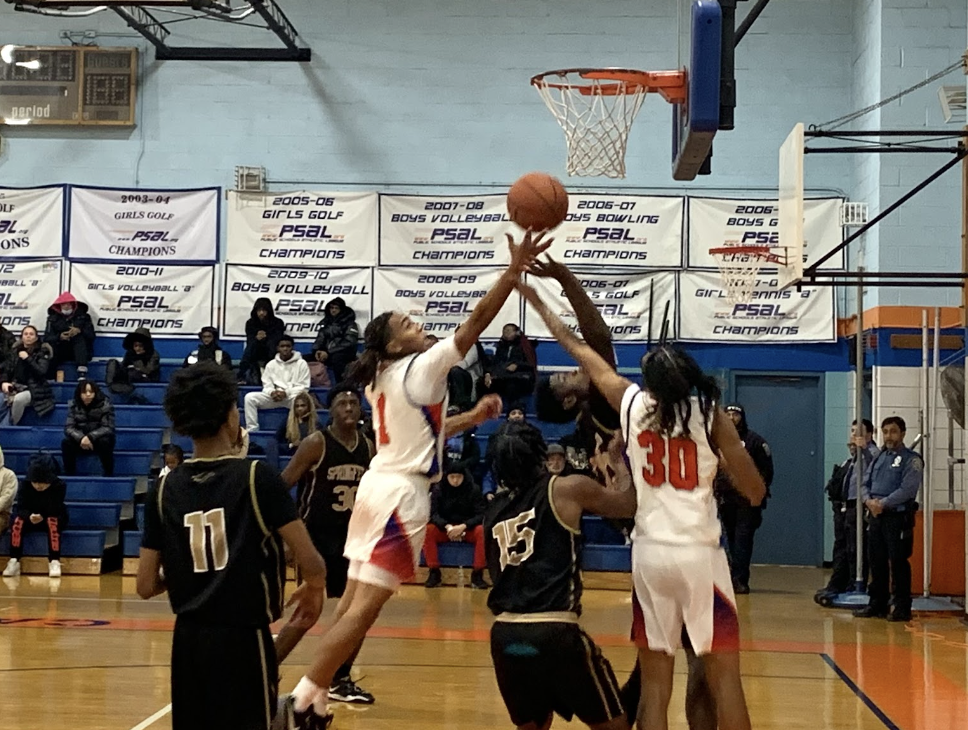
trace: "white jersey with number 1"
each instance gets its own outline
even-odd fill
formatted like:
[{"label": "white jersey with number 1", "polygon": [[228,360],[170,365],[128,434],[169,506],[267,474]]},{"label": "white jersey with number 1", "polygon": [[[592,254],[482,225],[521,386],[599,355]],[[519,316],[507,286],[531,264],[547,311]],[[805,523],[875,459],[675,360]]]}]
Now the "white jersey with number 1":
[{"label": "white jersey with number 1", "polygon": [[721,530],[713,488],[719,460],[708,441],[703,418],[697,399],[693,398],[688,427],[689,434],[672,437],[644,428],[646,416],[657,404],[649,392],[635,385],[628,388],[623,397],[621,414],[623,432],[638,500],[633,540],[674,545],[719,545]]}]

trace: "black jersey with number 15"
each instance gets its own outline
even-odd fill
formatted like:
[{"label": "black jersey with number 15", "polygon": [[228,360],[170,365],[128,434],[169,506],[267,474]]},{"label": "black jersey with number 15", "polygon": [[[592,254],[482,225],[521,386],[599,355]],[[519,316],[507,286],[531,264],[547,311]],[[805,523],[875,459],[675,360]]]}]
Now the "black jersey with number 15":
[{"label": "black jersey with number 15", "polygon": [[484,522],[487,562],[493,586],[488,599],[488,606],[495,615],[503,613],[581,612],[582,583],[579,569],[582,544],[580,531],[570,529],[557,517],[551,497],[555,478],[545,475],[531,490],[500,493],[489,505]]},{"label": "black jersey with number 15", "polygon": [[278,619],[282,614],[285,573],[284,551],[278,529],[298,519],[295,506],[283,481],[272,469],[261,463],[235,457],[222,457],[214,459],[192,459],[173,470],[147,495],[142,547],[160,551],[172,611],[201,622],[235,626],[263,626]]}]

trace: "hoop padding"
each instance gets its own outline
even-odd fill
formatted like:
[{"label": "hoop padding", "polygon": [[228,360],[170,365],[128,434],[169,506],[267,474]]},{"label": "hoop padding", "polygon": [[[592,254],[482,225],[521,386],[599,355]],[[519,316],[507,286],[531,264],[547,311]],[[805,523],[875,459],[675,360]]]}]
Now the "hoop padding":
[{"label": "hoop padding", "polygon": [[748,304],[752,301],[756,288],[758,274],[761,268],[770,264],[780,266],[784,265],[781,257],[772,252],[768,246],[735,246],[722,248],[710,249],[709,253],[717,260],[728,304]]},{"label": "hoop padding", "polygon": [[564,131],[568,150],[567,171],[570,176],[603,176],[613,178],[625,178],[625,157],[629,130],[649,92],[655,91],[674,104],[685,100],[685,72],[646,72],[622,69],[562,69],[533,76],[531,82]]}]

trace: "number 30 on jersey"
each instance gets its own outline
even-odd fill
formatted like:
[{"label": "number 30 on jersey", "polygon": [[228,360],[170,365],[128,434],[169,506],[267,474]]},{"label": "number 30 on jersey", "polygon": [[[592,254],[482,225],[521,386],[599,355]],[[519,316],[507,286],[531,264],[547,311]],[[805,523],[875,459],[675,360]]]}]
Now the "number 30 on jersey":
[{"label": "number 30 on jersey", "polygon": [[[644,452],[645,464],[642,469],[643,480],[649,485],[656,488],[669,484],[677,490],[692,491],[698,486],[698,460],[696,443],[688,437],[671,438],[653,431],[641,431],[638,436],[637,442]],[[666,465],[666,455],[668,455],[668,469]]]}]

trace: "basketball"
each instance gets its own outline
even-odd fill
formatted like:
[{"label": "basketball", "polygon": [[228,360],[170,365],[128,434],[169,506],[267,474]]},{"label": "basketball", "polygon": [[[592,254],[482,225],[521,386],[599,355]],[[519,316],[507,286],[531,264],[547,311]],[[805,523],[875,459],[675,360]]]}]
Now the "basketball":
[{"label": "basketball", "polygon": [[511,187],[507,196],[507,208],[511,219],[522,228],[537,232],[554,228],[564,221],[568,211],[568,195],[563,185],[555,178],[545,173],[531,172],[519,178]]}]

